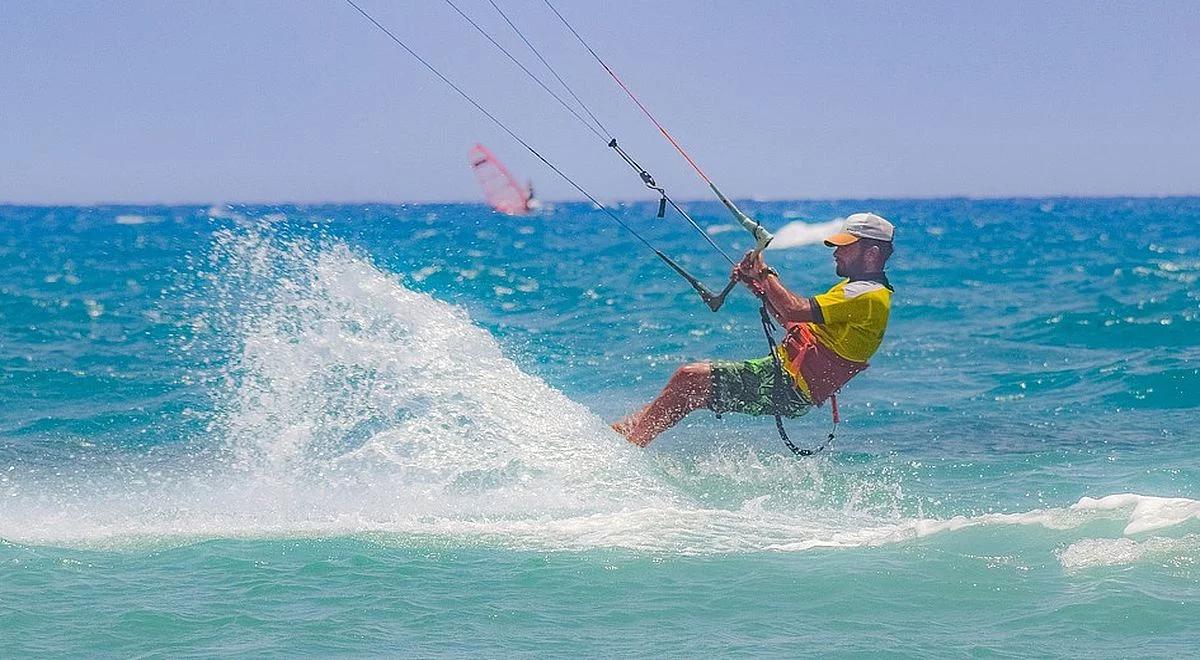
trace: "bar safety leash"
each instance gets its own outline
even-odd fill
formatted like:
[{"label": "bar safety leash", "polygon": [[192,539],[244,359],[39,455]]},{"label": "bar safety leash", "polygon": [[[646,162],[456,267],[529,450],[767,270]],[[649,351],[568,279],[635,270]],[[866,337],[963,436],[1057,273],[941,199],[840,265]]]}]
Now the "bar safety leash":
[{"label": "bar safety leash", "polygon": [[834,441],[837,427],[840,419],[836,395],[831,396],[832,426],[826,440],[814,449],[799,448],[789,437],[783,424],[781,408],[782,403],[789,395],[792,388],[786,383],[792,379],[783,367],[774,333],[777,328],[768,310],[768,303],[765,295],[755,291],[761,302],[759,311],[763,329],[770,351],[774,372],[772,387],[772,400],[775,425],[783,443],[795,456],[806,457],[813,456],[827,449]]}]

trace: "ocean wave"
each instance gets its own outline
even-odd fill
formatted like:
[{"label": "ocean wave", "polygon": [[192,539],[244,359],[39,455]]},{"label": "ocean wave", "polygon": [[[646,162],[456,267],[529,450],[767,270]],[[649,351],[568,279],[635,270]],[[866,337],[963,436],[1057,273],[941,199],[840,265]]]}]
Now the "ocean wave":
[{"label": "ocean wave", "polygon": [[1188,566],[1200,563],[1200,535],[1188,534],[1178,538],[1151,538],[1140,541],[1124,537],[1118,538],[1085,539],[1071,544],[1055,553],[1062,566],[1069,570],[1081,570],[1099,567],[1119,566],[1151,562],[1165,565]]},{"label": "ocean wave", "polygon": [[[365,536],[381,543],[430,543],[552,551],[610,548],[677,554],[781,552],[884,546],[996,527],[1079,531],[1057,555],[1064,566],[1097,565],[1123,557],[1159,557],[1159,551],[1131,552],[1126,537],[1146,548],[1189,548],[1143,538],[1200,517],[1200,501],[1127,493],[1082,499],[1070,506],[1021,512],[937,517],[921,514],[921,500],[904,494],[904,479],[894,474],[857,475],[827,460],[805,461],[735,449],[686,456],[643,451],[624,442],[588,409],[518,368],[464,311],[408,287],[342,243],[283,238],[262,228],[219,231],[210,258],[209,287],[196,293],[211,305],[198,327],[226,354],[216,372],[205,378],[218,411],[194,443],[200,450],[124,456],[123,462],[0,476],[0,537],[13,543],[126,548],[189,543],[207,539]],[[1097,523],[1121,526],[1103,539],[1094,539]]]},{"label": "ocean wave", "polygon": [[1056,312],[1048,316],[1027,321],[1014,328],[1012,336],[1027,341],[1043,344],[1084,348],[1105,348],[1123,350],[1150,348],[1174,349],[1194,347],[1200,332],[1200,318],[1187,292],[1160,295],[1153,303],[1140,302],[1132,304],[1108,302],[1103,309],[1092,311]]},{"label": "ocean wave", "polygon": [[792,221],[775,230],[774,239],[767,249],[778,250],[822,243],[825,238],[841,229],[843,219],[840,218],[824,222],[810,223],[799,221]]},{"label": "ocean wave", "polygon": [[[690,556],[770,552],[790,553],[826,549],[876,548],[908,543],[938,543],[937,539],[984,531],[969,543],[974,553],[1042,552],[1044,546],[1067,569],[1167,561],[1200,562],[1200,538],[1193,532],[1172,536],[1163,532],[1200,518],[1200,501],[1125,493],[1089,498],[1064,507],[944,518],[889,517],[845,507],[783,511],[782,502],[761,496],[729,509],[704,507],[668,498],[587,512],[548,492],[524,498],[507,491],[516,474],[479,475],[494,492],[487,511],[466,507],[451,487],[439,490],[436,502],[415,503],[412,490],[386,491],[385,484],[326,484],[273,481],[260,478],[239,484],[182,481],[167,489],[162,482],[150,490],[90,495],[91,502],[58,500],[62,508],[47,507],[46,493],[39,494],[40,509],[22,511],[21,502],[3,517],[0,538],[11,544],[61,546],[125,551],[186,545],[216,539],[366,538],[378,544],[408,547],[485,547],[518,551],[573,552],[601,549]],[[995,531],[1017,528],[1030,531],[997,535]]]},{"label": "ocean wave", "polygon": [[163,218],[131,214],[116,215],[115,223],[119,225],[138,225],[161,222]]}]

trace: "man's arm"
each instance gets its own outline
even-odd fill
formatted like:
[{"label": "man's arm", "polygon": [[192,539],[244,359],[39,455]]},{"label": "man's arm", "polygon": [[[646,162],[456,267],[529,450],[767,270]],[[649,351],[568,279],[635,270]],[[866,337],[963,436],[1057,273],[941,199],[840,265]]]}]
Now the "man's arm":
[{"label": "man's arm", "polygon": [[820,307],[810,298],[799,296],[789,290],[781,281],[777,273],[771,269],[766,269],[759,280],[759,284],[762,289],[768,304],[768,308],[781,323],[811,322],[822,323]]},{"label": "man's arm", "polygon": [[823,323],[820,307],[810,298],[799,296],[789,290],[781,281],[777,273],[766,265],[761,254],[748,253],[744,259],[735,268],[735,273],[755,294],[765,297],[769,311],[782,323],[809,322]]}]

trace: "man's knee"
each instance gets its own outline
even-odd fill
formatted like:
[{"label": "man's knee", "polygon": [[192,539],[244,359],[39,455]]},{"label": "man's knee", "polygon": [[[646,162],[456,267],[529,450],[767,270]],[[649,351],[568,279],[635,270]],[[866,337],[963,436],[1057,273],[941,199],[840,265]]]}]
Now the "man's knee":
[{"label": "man's knee", "polygon": [[671,378],[672,385],[690,395],[707,395],[711,387],[712,374],[710,364],[701,362],[684,365],[678,368]]}]

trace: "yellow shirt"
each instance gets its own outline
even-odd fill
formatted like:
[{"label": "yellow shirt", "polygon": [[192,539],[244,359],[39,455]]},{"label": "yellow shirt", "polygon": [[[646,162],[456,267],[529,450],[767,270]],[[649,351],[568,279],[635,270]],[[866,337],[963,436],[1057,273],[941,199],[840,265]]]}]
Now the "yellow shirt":
[{"label": "yellow shirt", "polygon": [[[817,342],[846,360],[865,364],[881,344],[889,316],[892,291],[883,284],[872,280],[851,281],[847,279],[836,284],[826,293],[815,296],[811,299],[820,310],[819,317],[821,321],[804,324]],[[805,396],[812,400],[812,393],[808,384],[795,368],[785,342],[779,346],[779,353],[785,368]]]},{"label": "yellow shirt", "polygon": [[851,281],[847,279],[836,284],[828,291],[813,298],[819,307],[823,322],[809,324],[809,328],[818,341],[845,359],[858,362],[866,362],[879,347],[885,332],[889,316],[892,291],[880,282],[865,280]]}]

